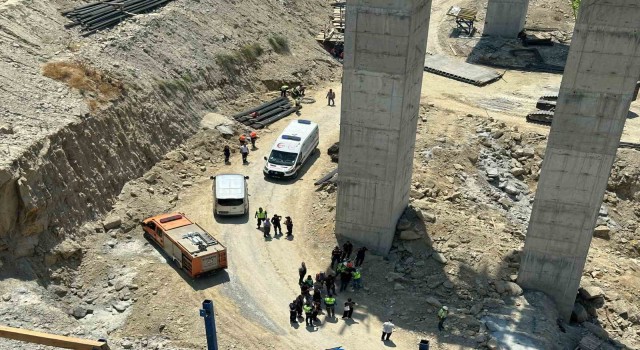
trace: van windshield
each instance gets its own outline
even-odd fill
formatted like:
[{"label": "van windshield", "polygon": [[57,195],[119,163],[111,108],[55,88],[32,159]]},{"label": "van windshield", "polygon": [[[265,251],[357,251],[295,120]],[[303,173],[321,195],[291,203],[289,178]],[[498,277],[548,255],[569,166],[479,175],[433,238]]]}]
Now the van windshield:
[{"label": "van windshield", "polygon": [[219,205],[224,206],[238,206],[243,204],[244,200],[245,199],[239,198],[240,199],[234,198],[230,198],[232,199],[218,199],[217,202]]},{"label": "van windshield", "polygon": [[269,163],[277,165],[290,166],[294,166],[295,162],[298,155],[297,153],[284,152],[275,150],[272,150],[268,160]]}]

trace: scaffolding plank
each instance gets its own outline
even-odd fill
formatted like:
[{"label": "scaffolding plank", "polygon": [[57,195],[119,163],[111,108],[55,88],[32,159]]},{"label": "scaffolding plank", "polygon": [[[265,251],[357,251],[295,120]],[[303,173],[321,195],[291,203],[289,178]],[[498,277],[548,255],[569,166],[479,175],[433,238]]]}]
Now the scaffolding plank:
[{"label": "scaffolding plank", "polygon": [[424,70],[436,74],[478,86],[483,86],[500,79],[501,75],[495,70],[470,64],[443,55],[435,54],[433,55],[427,55],[425,58],[425,66]]}]

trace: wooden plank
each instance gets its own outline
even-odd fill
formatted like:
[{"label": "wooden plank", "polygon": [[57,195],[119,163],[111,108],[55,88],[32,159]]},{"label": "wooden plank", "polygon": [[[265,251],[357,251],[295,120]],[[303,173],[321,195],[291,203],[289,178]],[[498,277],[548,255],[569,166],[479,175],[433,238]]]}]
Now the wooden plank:
[{"label": "wooden plank", "polygon": [[106,342],[88,340],[51,334],[42,332],[27,330],[4,326],[0,326],[0,337],[26,342],[57,347],[61,348],[79,350],[109,350],[109,347]]}]

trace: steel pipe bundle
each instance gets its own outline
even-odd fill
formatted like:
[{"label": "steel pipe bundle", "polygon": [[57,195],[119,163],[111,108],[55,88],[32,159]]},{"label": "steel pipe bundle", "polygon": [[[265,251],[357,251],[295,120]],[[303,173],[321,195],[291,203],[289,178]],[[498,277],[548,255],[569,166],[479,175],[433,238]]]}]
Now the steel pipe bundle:
[{"label": "steel pipe bundle", "polygon": [[300,107],[292,107],[289,101],[286,97],[280,97],[255,107],[232,116],[235,120],[245,125],[252,127],[256,129],[260,129],[297,111]]},{"label": "steel pipe bundle", "polygon": [[173,0],[116,0],[112,1],[102,1],[89,4],[75,8],[71,10],[62,12],[62,15],[70,19],[72,21],[64,27],[69,28],[79,25],[83,26],[84,36],[92,34],[99,30],[106,29],[116,25],[123,20],[134,15],[149,12]]}]

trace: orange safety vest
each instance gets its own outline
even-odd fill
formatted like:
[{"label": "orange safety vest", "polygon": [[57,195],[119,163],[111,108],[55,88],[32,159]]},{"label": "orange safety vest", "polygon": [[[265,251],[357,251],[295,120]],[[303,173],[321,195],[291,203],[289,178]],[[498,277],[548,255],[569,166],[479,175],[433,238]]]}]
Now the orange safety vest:
[{"label": "orange safety vest", "polygon": [[239,138],[241,142],[244,142],[246,138],[244,134],[239,136],[241,137]]}]

